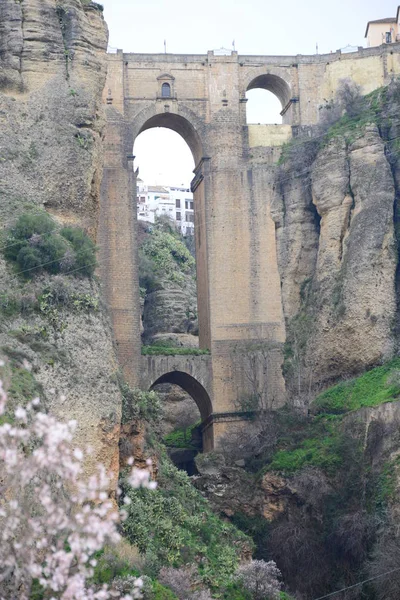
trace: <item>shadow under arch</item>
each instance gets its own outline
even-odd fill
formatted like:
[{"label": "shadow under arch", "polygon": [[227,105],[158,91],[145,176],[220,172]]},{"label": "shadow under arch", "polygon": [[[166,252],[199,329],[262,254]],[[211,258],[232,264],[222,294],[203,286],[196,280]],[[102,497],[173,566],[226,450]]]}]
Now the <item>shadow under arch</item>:
[{"label": "shadow under arch", "polygon": [[210,397],[205,388],[192,376],[182,371],[170,371],[158,378],[149,388],[152,389],[159,384],[168,383],[178,385],[192,397],[196,404],[200,412],[202,422],[206,421],[211,416],[213,411]]},{"label": "shadow under arch", "polygon": [[[188,145],[192,153],[196,167],[199,163],[204,155],[204,147],[198,131],[193,122],[193,118],[170,112],[157,113],[151,115],[146,109],[136,120],[134,131],[134,140],[143,132],[152,128],[161,127],[171,129],[180,135]],[[141,125],[140,121],[144,122]]]},{"label": "shadow under arch", "polygon": [[283,109],[287,106],[291,98],[291,89],[289,85],[285,80],[278,76],[273,74],[264,74],[258,76],[251,81],[248,86],[246,91],[254,89],[264,89],[274,94],[280,101]]}]

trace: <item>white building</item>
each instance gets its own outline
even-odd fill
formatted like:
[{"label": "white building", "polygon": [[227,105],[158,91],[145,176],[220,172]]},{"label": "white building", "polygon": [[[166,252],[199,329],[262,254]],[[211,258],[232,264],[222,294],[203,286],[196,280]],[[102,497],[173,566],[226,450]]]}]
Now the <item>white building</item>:
[{"label": "white building", "polygon": [[183,235],[194,235],[194,204],[193,195],[190,189],[182,187],[170,187],[169,189],[171,198],[174,200],[175,206],[175,216],[174,218],[177,223],[178,227]]},{"label": "white building", "polygon": [[154,223],[156,216],[167,215],[176,223],[178,228],[183,235],[194,235],[194,206],[193,195],[189,188],[182,187],[154,186],[147,186],[139,177],[137,180],[137,201],[138,219],[152,223]]}]

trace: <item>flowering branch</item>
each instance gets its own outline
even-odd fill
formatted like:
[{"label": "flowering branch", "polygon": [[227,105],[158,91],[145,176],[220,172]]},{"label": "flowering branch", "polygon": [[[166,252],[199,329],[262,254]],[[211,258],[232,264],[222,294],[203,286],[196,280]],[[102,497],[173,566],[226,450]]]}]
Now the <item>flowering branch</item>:
[{"label": "flowering branch", "polygon": [[[17,596],[21,600],[29,600],[34,580],[40,585],[46,598],[66,600],[107,600],[112,597],[127,600],[140,597],[141,579],[136,579],[131,595],[121,596],[120,592],[105,585],[100,588],[90,583],[96,564],[94,556],[107,543],[117,543],[120,538],[117,528],[120,517],[109,498],[109,478],[103,465],[98,465],[97,471],[87,481],[83,477],[84,452],[73,447],[73,438],[77,425],[75,421],[61,423],[52,416],[40,411],[40,401],[37,397],[24,408],[18,406],[12,415],[6,415],[7,393],[0,379],[0,416],[4,422],[0,427],[0,557],[0,600]],[[156,484],[150,481],[150,471],[133,468],[128,482],[134,487],[154,488]]]}]

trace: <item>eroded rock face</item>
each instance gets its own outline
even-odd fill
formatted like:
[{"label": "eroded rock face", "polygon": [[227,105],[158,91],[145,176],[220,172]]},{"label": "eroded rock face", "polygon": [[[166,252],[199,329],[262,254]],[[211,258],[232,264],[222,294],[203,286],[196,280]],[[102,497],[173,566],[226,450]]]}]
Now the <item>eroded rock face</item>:
[{"label": "eroded rock face", "polygon": [[1,152],[0,173],[2,200],[1,217],[3,222],[15,215],[19,205],[32,203],[36,206],[45,207],[67,221],[78,222],[95,231],[97,220],[97,207],[102,165],[102,150],[101,137],[104,123],[101,100],[106,71],[107,28],[101,12],[91,4],[84,7],[80,0],[32,0],[21,2],[5,0],[0,5],[0,142]]},{"label": "eroded rock face", "polygon": [[315,327],[314,363],[317,373],[327,373],[336,378],[347,371],[354,372],[389,358],[393,352],[394,344],[392,328],[396,313],[395,280],[397,257],[394,235],[394,211],[395,191],[392,173],[385,155],[385,148],[376,126],[367,127],[365,135],[350,146],[347,154],[342,147],[332,162],[328,156],[337,150],[333,145],[321,153],[313,170],[313,200],[321,217],[321,230],[315,280],[319,309]]},{"label": "eroded rock face", "polygon": [[[100,10],[92,3],[84,6],[80,0],[26,0],[20,2],[1,0],[0,8],[0,226],[5,229],[24,211],[45,208],[63,223],[79,224],[95,237],[97,223],[99,189],[102,173],[102,144],[103,118],[101,98],[106,72],[107,28]],[[77,279],[72,276],[60,276],[69,288],[69,294],[85,294],[99,302],[99,310],[79,311],[71,304],[58,308],[56,316],[51,321],[45,313],[7,315],[0,310],[0,347],[11,360],[27,360],[32,364],[35,377],[42,385],[48,406],[61,420],[74,419],[78,421],[77,445],[84,447],[89,443],[94,450],[87,467],[90,472],[95,462],[101,462],[118,477],[118,444],[121,415],[121,397],[113,375],[117,369],[109,323],[103,311],[97,283]],[[27,284],[13,274],[0,255],[0,289],[6,295],[23,295],[27,293]],[[50,275],[37,278],[34,284],[37,294],[54,280]],[[46,332],[45,339],[41,338],[41,330]]]},{"label": "eroded rock face", "polygon": [[252,517],[261,516],[267,520],[272,521],[285,513],[291,496],[291,492],[286,481],[278,475],[273,473],[265,473],[260,482],[256,482],[253,476],[247,474],[245,470],[215,462],[214,464],[206,466],[196,463],[201,475],[194,478],[194,484],[206,497],[215,511],[230,517],[238,513]]},{"label": "eroded rock face", "polygon": [[153,292],[146,295],[143,316],[144,334],[145,340],[154,342],[160,338],[158,334],[191,334],[190,339],[175,336],[169,338],[172,340],[176,338],[176,345],[181,346],[198,347],[197,301],[196,292],[196,287],[192,275],[187,275],[184,285],[178,285],[168,281],[162,282],[162,289]]},{"label": "eroded rock face", "polygon": [[163,416],[159,426],[161,437],[177,429],[185,429],[196,422],[200,421],[200,414],[193,398],[178,386],[169,384],[161,384],[155,388],[161,399],[163,410]]},{"label": "eroded rock face", "polygon": [[312,199],[308,172],[304,173],[301,169],[299,176],[290,164],[283,169],[277,172],[275,185],[271,203],[271,214],[276,227],[277,259],[281,282],[282,301],[285,319],[290,319],[297,314],[300,308],[300,291],[302,282],[311,278],[315,270],[316,257],[319,235],[318,221]]},{"label": "eroded rock face", "polygon": [[[364,134],[349,145],[339,136],[320,149],[310,168],[303,172],[292,169],[293,176],[286,179],[291,170],[290,162],[278,175],[275,195],[272,202],[272,212],[277,228],[277,241],[279,268],[282,284],[282,299],[292,360],[292,369],[287,378],[302,380],[312,387],[346,375],[357,373],[392,356],[395,346],[393,327],[396,317],[396,271],[398,259],[394,231],[394,208],[396,193],[393,174],[385,152],[385,143],[375,125],[366,126]],[[299,363],[301,372],[298,378]]]}]

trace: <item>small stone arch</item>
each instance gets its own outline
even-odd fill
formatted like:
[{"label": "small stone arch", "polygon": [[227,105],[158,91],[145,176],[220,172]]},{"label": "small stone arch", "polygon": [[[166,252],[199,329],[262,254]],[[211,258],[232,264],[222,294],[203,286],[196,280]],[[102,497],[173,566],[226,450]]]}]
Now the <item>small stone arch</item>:
[{"label": "small stone arch", "polygon": [[156,379],[149,388],[152,389],[159,384],[168,383],[178,385],[192,397],[198,407],[201,417],[202,422],[205,422],[211,416],[213,411],[210,397],[203,385],[192,376],[182,371],[175,370],[166,373]]},{"label": "small stone arch", "polygon": [[282,106],[282,110],[289,104],[292,95],[290,86],[282,77],[269,73],[257,76],[251,80],[246,89],[246,91],[254,89],[264,89],[274,94],[279,100]]}]

